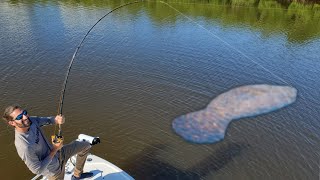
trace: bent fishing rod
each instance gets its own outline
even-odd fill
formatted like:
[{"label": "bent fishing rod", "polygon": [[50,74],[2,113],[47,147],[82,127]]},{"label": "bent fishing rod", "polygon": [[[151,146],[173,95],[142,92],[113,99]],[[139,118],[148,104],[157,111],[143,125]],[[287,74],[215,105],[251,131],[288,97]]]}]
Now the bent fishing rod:
[{"label": "bent fishing rod", "polygon": [[[142,2],[144,1],[142,0],[138,1],[136,1],[124,4],[117,7],[113,9],[100,18],[89,30],[85,35],[77,47],[70,61],[65,78],[63,83],[61,92],[60,97],[58,109],[58,114],[61,115],[62,115],[63,111],[63,105],[65,94],[67,84],[69,75],[71,70],[72,65],[78,52],[84,41],[88,35],[92,30],[100,21],[113,12],[123,7],[137,3]],[[52,134],[53,141],[54,143],[58,143],[62,141],[62,131],[61,124],[59,124],[58,133],[56,133],[56,129],[57,125],[55,125],[54,134],[53,136]]]},{"label": "bent fishing rod", "polygon": [[[88,35],[91,31],[100,21],[113,12],[123,7],[137,3],[146,1],[148,0],[139,0],[141,1],[136,1],[124,4],[117,7],[113,9],[99,19],[89,30],[85,35],[77,47],[73,55],[68,68],[62,88],[60,98],[58,112],[58,114],[62,115],[64,96],[65,98],[65,93],[68,80],[68,76],[69,76],[72,65],[77,54],[81,46]],[[287,84],[290,85],[290,84],[277,75],[273,73],[266,68],[260,64],[256,62],[246,55],[240,51],[236,49],[228,43],[209,31],[209,30],[204,27],[200,25],[190,18],[167,3],[163,1],[159,1],[159,2],[164,4],[182,15],[193,22],[197,25],[203,29],[207,31],[213,36],[239,53],[256,64],[258,65],[271,74]],[[59,142],[59,140],[62,140],[62,133],[61,126],[59,123],[59,127],[57,135],[56,132],[56,124],[55,127],[54,134],[56,134],[51,137],[53,137],[55,141],[53,142]]]}]

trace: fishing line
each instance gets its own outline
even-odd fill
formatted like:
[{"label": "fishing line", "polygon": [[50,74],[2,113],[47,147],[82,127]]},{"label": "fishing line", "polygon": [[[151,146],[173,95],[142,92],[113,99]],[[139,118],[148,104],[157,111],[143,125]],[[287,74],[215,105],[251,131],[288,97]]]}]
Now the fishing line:
[{"label": "fishing line", "polygon": [[[133,4],[141,2],[144,2],[144,0],[139,0],[141,1],[136,1],[124,4],[117,7],[113,9],[100,18],[89,30],[85,35],[77,47],[73,55],[69,65],[68,68],[62,88],[60,97],[58,110],[58,114],[62,114],[63,112],[63,105],[68,78],[71,70],[72,65],[79,50],[84,41],[88,35],[92,30],[100,21],[113,12],[123,7]],[[159,1],[159,2],[164,4],[171,8],[192,22],[209,33],[212,36],[216,38],[232,49],[240,54],[244,57],[263,69],[286,84],[291,85],[285,80],[268,69],[248,56],[238,49],[234,47],[229,43],[219,37],[213,33],[203,26],[196,22],[192,19],[169,4],[163,1]],[[58,135],[61,135],[61,125],[59,125],[59,130]],[[54,132],[56,132],[56,125],[55,128]]]},{"label": "fishing line", "polygon": [[[192,19],[172,6],[165,2],[161,1],[160,2],[168,6],[179,13],[180,14],[189,20],[194,23],[199,27],[203,29],[209,33],[212,36],[216,38],[222,42],[226,45],[240,54],[244,57],[249,60],[269,73],[280,80],[281,81],[288,85],[288,86],[293,87],[290,83],[285,80],[268,69],[256,61],[252,58],[251,58],[238,49],[232,46],[231,44],[217,36],[217,35],[213,33],[209,30]],[[300,93],[299,96],[302,99],[306,101],[308,100],[304,97],[304,95]]]},{"label": "fishing line", "polygon": [[[240,54],[244,57],[249,60],[269,73],[273,76],[277,78],[281,81],[288,85],[288,86],[293,87],[292,85],[285,80],[268,69],[261,64],[256,61],[248,56],[238,49],[234,47],[229,43],[226,41],[222,39],[212,32],[189,17],[172,6],[165,2],[161,1],[160,2],[168,6],[186,18],[195,24],[199,27],[203,29],[209,33],[212,36],[216,38],[222,42],[226,45]],[[304,95],[300,93],[299,96],[302,99],[307,102],[307,100],[304,96]]]},{"label": "fishing line", "polygon": [[[61,92],[60,97],[58,109],[58,114],[62,115],[63,111],[63,105],[65,94],[67,84],[69,75],[71,70],[72,65],[77,54],[81,46],[88,35],[91,31],[100,21],[113,12],[123,7],[137,3],[142,2],[144,1],[142,0],[138,1],[136,1],[124,4],[117,7],[113,9],[100,18],[89,30],[85,35],[77,47],[73,55],[68,67],[67,74],[66,72],[64,83],[63,83]],[[61,136],[61,125],[59,124],[58,136]],[[54,135],[56,131],[56,126],[55,124]]]},{"label": "fishing line", "polygon": [[251,58],[238,49],[234,47],[229,43],[219,37],[203,26],[196,22],[192,19],[172,6],[165,2],[161,1],[160,2],[168,6],[179,13],[180,14],[195,24],[199,27],[203,29],[209,33],[212,36],[219,40],[232,49],[240,54],[244,57],[252,62],[263,69],[268,72],[272,75],[277,78],[281,81],[290,86],[292,85],[285,80],[279,76],[275,74],[268,69],[266,68],[262,65]]},{"label": "fishing line", "polygon": [[[278,8],[258,7],[254,6],[238,5],[230,4],[226,3],[228,4],[218,4],[202,3],[191,3],[175,2],[170,2],[170,4],[176,4],[193,5],[198,5],[213,6],[225,8],[224,7],[241,8],[253,9],[266,10],[276,10],[285,11],[289,11],[290,9],[286,8],[288,9]],[[312,9],[304,9],[298,11],[309,11],[314,8],[310,8]],[[150,0],[149,2],[151,2]],[[156,2],[155,0],[154,2]]]}]

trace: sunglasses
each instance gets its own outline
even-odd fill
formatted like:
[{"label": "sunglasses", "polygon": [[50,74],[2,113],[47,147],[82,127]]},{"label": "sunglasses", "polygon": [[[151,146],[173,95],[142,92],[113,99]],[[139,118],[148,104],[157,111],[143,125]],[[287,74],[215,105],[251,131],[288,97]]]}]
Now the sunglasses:
[{"label": "sunglasses", "polygon": [[15,120],[21,120],[23,117],[24,114],[25,116],[28,115],[27,111],[26,110],[22,110],[24,111],[16,117]]}]

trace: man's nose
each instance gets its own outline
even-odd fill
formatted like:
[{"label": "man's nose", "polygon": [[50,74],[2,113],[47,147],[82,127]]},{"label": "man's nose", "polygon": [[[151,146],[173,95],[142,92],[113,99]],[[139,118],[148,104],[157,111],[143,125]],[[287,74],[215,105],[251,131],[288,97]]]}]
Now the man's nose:
[{"label": "man's nose", "polygon": [[29,118],[28,117],[27,115],[23,115],[23,118],[21,119],[25,120]]}]

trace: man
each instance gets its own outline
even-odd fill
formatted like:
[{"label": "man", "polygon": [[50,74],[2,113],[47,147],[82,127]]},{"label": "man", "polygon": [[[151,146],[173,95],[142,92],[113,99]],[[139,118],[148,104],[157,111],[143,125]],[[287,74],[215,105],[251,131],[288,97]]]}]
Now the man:
[{"label": "man", "polygon": [[77,154],[75,169],[72,179],[76,180],[93,176],[93,173],[83,173],[83,169],[85,162],[87,156],[91,147],[90,143],[84,142],[74,141],[67,145],[63,145],[63,140],[59,143],[54,143],[52,139],[52,144],[48,142],[40,128],[42,126],[52,124],[63,124],[65,120],[64,116],[58,115],[55,117],[30,117],[25,109],[24,111],[19,105],[13,105],[7,107],[4,112],[3,119],[11,126],[15,128],[15,144],[18,154],[30,170],[35,174],[40,174],[46,176],[51,180],[64,179],[65,169],[65,165],[68,159],[74,155]]}]

